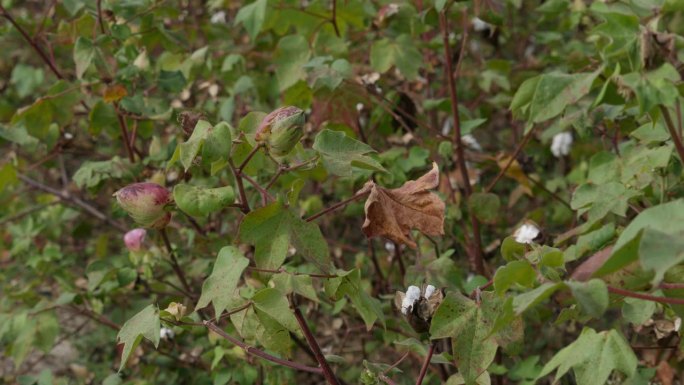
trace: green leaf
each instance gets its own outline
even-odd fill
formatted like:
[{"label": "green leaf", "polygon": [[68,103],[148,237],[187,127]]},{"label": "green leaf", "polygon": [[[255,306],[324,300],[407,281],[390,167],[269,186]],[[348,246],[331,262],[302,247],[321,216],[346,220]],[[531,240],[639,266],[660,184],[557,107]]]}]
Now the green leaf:
[{"label": "green leaf", "polygon": [[248,5],[242,7],[238,12],[233,23],[236,25],[242,23],[249,35],[253,43],[261,29],[265,18],[267,4],[267,0],[256,0],[256,1]]},{"label": "green leaf", "polygon": [[[674,235],[684,231],[684,200],[681,199],[648,208],[644,210],[632,220],[632,222],[623,230],[613,248],[612,254],[606,261],[593,275],[597,277],[614,272],[640,259],[639,255],[642,230],[648,228],[653,231],[658,231],[670,235]],[[644,255],[642,260],[647,260],[653,258],[658,258],[657,256],[649,255]],[[647,262],[651,266],[659,265],[656,263]]]},{"label": "green leaf", "polygon": [[293,293],[298,294],[315,302],[319,301],[316,291],[313,285],[312,278],[308,275],[296,275],[288,272],[284,273],[274,274],[271,280],[272,286],[286,295]]},{"label": "green leaf", "polygon": [[514,338],[515,333],[510,329],[516,329],[515,323],[509,324],[510,328],[498,331],[494,336],[490,333],[503,304],[499,297],[490,292],[483,293],[481,303],[479,304],[457,292],[449,292],[434,314],[431,322],[430,339],[453,338],[454,357],[456,360],[459,371],[462,375],[466,385],[478,383],[478,379],[486,370],[493,361],[499,344]]},{"label": "green leaf", "polygon": [[593,329],[585,328],[580,336],[576,341],[559,351],[544,367],[538,378],[543,377],[557,369],[555,379],[557,381],[572,368],[578,385],[603,385],[609,377],[612,371],[616,370],[629,377],[636,373],[637,359],[629,345],[622,336],[614,329],[597,333]]},{"label": "green leaf", "polygon": [[130,355],[135,349],[143,337],[152,342],[156,349],[160,340],[160,320],[158,308],[154,305],[149,305],[131,318],[122,326],[117,336],[117,341],[124,344],[121,357],[121,363],[118,371],[120,372],[124,367]]},{"label": "green leaf", "polygon": [[633,90],[639,104],[639,109],[641,115],[647,113],[659,105],[663,105],[667,106],[675,104],[679,93],[675,84],[680,81],[680,76],[676,69],[670,64],[665,64],[656,70],[645,73],[635,72],[622,76],[621,80],[623,84]]},{"label": "green leaf", "polygon": [[422,61],[416,59],[421,57],[420,51],[415,46],[413,39],[409,35],[403,34],[393,41],[385,38],[377,41],[371,46],[370,59],[371,66],[376,72],[384,73],[394,66],[409,80],[414,80],[418,75],[419,68]]},{"label": "green leaf", "polygon": [[507,261],[513,261],[524,257],[526,251],[525,244],[519,243],[512,237],[506,237],[503,241],[501,247],[501,253],[503,257]]},{"label": "green leaf", "polygon": [[[626,55],[633,57],[632,53],[637,47],[640,34],[640,28],[638,16],[622,13],[604,12],[598,12],[598,15],[604,19],[604,22],[593,29],[592,32],[604,38],[607,41],[599,45],[603,53],[607,58],[611,58]],[[638,63],[632,63],[635,67]]]},{"label": "green leaf", "polygon": [[623,301],[622,314],[625,319],[636,326],[641,325],[648,321],[652,316],[656,309],[656,302],[633,298],[625,297]]},{"label": "green leaf", "polygon": [[213,188],[208,188],[198,187],[187,184],[179,184],[174,187],[173,194],[175,202],[181,210],[192,216],[205,216],[211,213],[216,212],[235,202],[235,195],[232,187],[228,186]]},{"label": "green leaf", "polygon": [[99,100],[92,108],[89,114],[89,118],[90,122],[88,130],[90,134],[95,136],[99,134],[103,129],[107,130],[117,126],[118,124],[116,112],[113,106],[101,100]]},{"label": "green leaf", "polygon": [[370,331],[376,321],[380,321],[384,327],[385,321],[383,311],[379,300],[370,296],[362,287],[360,271],[357,268],[342,274],[338,273],[338,277],[326,280],[325,285],[326,293],[335,300],[339,300],[346,296],[351,300],[352,304],[364,321],[367,330]]},{"label": "green leaf", "polygon": [[211,301],[213,304],[217,319],[227,307],[238,302],[240,299],[235,297],[235,290],[244,269],[248,266],[249,262],[237,248],[233,246],[227,246],[222,248],[219,252],[211,274],[204,282],[202,286],[202,292],[195,309],[200,309],[206,307]]},{"label": "green leaf", "polygon": [[525,261],[513,261],[498,269],[494,277],[494,282],[495,292],[500,295],[502,294],[512,286],[516,284],[527,287],[531,287],[534,283],[536,279],[536,272],[529,262]]},{"label": "green leaf", "polygon": [[575,103],[581,99],[584,95],[588,94],[595,79],[602,72],[602,67],[595,71],[590,73],[583,73],[570,75],[557,73],[543,74],[536,85],[533,98],[530,103],[529,120],[532,122],[537,123],[545,121],[555,117],[562,113],[567,106]]},{"label": "green leaf", "polygon": [[351,176],[353,167],[383,172],[387,172],[380,163],[367,155],[375,151],[370,146],[349,137],[341,131],[334,131],[325,129],[318,133],[314,141],[313,148],[321,154],[325,168],[332,174],[340,176]]},{"label": "green leaf", "polygon": [[652,281],[652,285],[656,285],[661,282],[667,270],[674,266],[679,264],[684,261],[684,230],[677,232],[664,232],[648,227],[644,229],[639,246],[638,252],[641,265],[645,270],[655,270],[655,275]]},{"label": "green leaf", "polygon": [[513,307],[516,314],[521,314],[528,309],[551,296],[554,292],[563,287],[563,283],[558,283],[546,282],[533,290],[516,296],[513,300]]},{"label": "green leaf", "polygon": [[74,48],[73,57],[76,67],[76,75],[78,79],[81,79],[83,74],[89,67],[95,55],[95,48],[93,44],[92,40],[83,37],[79,37],[76,41]]},{"label": "green leaf", "polygon": [[599,279],[592,279],[586,282],[567,281],[566,285],[570,288],[580,307],[586,314],[596,318],[600,317],[607,310],[609,303],[608,291],[605,283]]},{"label": "green leaf", "polygon": [[300,331],[298,323],[291,309],[288,301],[284,294],[275,288],[265,288],[258,291],[252,298],[254,305],[257,310],[257,315],[260,311],[266,314],[288,330],[299,335]]},{"label": "green leaf", "polygon": [[242,221],[239,231],[239,238],[243,241],[255,245],[255,261],[257,266],[261,268],[276,269],[281,266],[286,257],[289,246],[293,245],[296,249],[297,253],[302,255],[306,260],[312,263],[322,271],[327,272],[330,268],[330,261],[328,245],[319,228],[315,223],[305,221],[298,217],[288,208],[284,207],[281,202],[275,202],[269,205],[250,212]]},{"label": "green leaf", "polygon": [[164,91],[172,93],[177,93],[182,91],[186,84],[186,79],[181,71],[167,71],[161,70],[159,74],[158,83],[159,87]]},{"label": "green leaf", "polygon": [[194,159],[199,153],[205,141],[209,135],[212,129],[211,123],[200,119],[197,123],[189,139],[185,142],[178,145],[179,149],[180,161],[186,171],[191,167]]},{"label": "green leaf", "polygon": [[97,187],[101,182],[112,179],[133,178],[134,174],[131,169],[131,165],[129,161],[116,156],[111,159],[104,161],[86,161],[81,166],[74,174],[72,178],[79,188],[90,188]]},{"label": "green leaf", "polygon": [[277,56],[275,60],[277,65],[276,70],[276,76],[278,80],[279,89],[281,92],[292,86],[305,76],[305,71],[304,66],[308,61],[311,55],[309,44],[304,36],[298,34],[285,36],[278,41],[277,52]]},{"label": "green leaf", "polygon": [[500,201],[498,195],[491,193],[474,193],[469,196],[468,204],[470,211],[481,221],[485,223],[495,223],[500,214]]},{"label": "green leaf", "polygon": [[586,227],[587,229],[610,213],[625,217],[628,206],[628,200],[639,195],[640,192],[633,190],[618,182],[612,182],[599,185],[586,183],[578,187],[573,194],[571,202],[571,206],[573,210],[577,210],[577,215],[580,216],[586,213],[587,217]]}]

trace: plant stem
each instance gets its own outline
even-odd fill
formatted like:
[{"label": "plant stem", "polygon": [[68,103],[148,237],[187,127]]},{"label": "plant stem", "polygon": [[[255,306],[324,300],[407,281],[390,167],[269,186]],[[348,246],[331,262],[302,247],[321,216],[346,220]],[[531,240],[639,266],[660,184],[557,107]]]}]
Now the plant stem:
[{"label": "plant stem", "polygon": [[291,299],[291,306],[293,309],[295,317],[297,320],[306,340],[310,347],[323,372],[323,376],[325,377],[327,382],[331,385],[339,385],[339,382],[324,356],[317,341],[316,341],[315,337],[309,328],[301,312],[294,302],[294,296]]},{"label": "plant stem", "polygon": [[184,273],[180,266],[173,250],[165,228],[160,230],[160,233],[167,249],[171,259],[171,264],[174,271],[179,279],[185,290],[187,292],[191,294],[193,293],[193,291],[188,283]]},{"label": "plant stem", "polygon": [[17,174],[17,177],[25,183],[33,187],[53,195],[61,200],[79,208],[96,218],[108,224],[122,232],[128,231],[128,228],[115,221],[97,209],[92,205],[79,198],[62,191],[52,188],[21,174]]},{"label": "plant stem", "polygon": [[420,371],[419,376],[416,382],[416,385],[421,385],[426,374],[432,357],[436,346],[436,342],[433,342],[430,346],[427,355]]},{"label": "plant stem", "polygon": [[311,367],[276,357],[256,348],[250,346],[223,331],[220,327],[210,321],[204,321],[202,324],[223,338],[240,347],[248,353],[262,358],[280,365],[301,371],[318,374],[323,374],[323,370],[321,368]]},{"label": "plant stem", "polygon": [[679,156],[681,162],[684,164],[684,145],[682,142],[682,140],[678,134],[674,124],[667,107],[660,105],[660,109],[666,122],[666,126],[672,138],[674,144]]},{"label": "plant stem", "polygon": [[232,171],[237,184],[243,213],[247,214],[250,210],[249,203],[248,203],[246,195],[242,178],[242,174],[235,166],[233,161],[229,157],[228,161]]},{"label": "plant stem", "polygon": [[292,275],[303,275],[308,276],[314,278],[337,278],[339,275],[325,274],[304,273],[294,272],[290,272],[282,268],[278,269],[269,269],[259,268],[251,266],[247,266],[247,269],[252,271],[275,274],[284,273]]},{"label": "plant stem", "polygon": [[666,304],[684,305],[684,299],[663,297],[655,296],[650,295],[631,291],[610,286],[607,286],[609,292],[627,297],[635,298],[644,300]]},{"label": "plant stem", "polygon": [[128,131],[127,124],[125,119],[120,112],[119,105],[115,101],[114,105],[118,121],[123,139],[124,145],[128,154],[130,162],[133,163],[135,162],[134,152],[133,151],[129,139],[130,139]]},{"label": "plant stem", "polygon": [[247,156],[239,166],[238,165],[237,170],[240,174],[246,166],[253,157],[258,151],[261,147],[261,145],[255,145]]},{"label": "plant stem", "polygon": [[335,33],[338,38],[342,37],[341,36],[337,22],[337,2],[336,0],[332,0],[332,15],[330,21],[334,29]]},{"label": "plant stem", "polygon": [[529,131],[518,144],[510,158],[505,165],[499,172],[494,179],[487,187],[485,190],[486,193],[492,192],[491,191],[502,177],[507,171],[516,159],[522,149],[527,143],[533,134],[534,128],[529,130]]},{"label": "plant stem", "polygon": [[310,222],[326,214],[346,205],[356,200],[366,196],[370,194],[370,191],[362,191],[349,198],[335,204],[305,219],[306,222]]},{"label": "plant stem", "polygon": [[[451,103],[454,132],[453,141],[456,147],[457,165],[464,185],[463,189],[466,200],[471,195],[472,191],[465,161],[465,157],[461,134],[461,129],[459,113],[459,106],[458,95],[456,87],[456,81],[459,76],[458,69],[454,72],[450,47],[449,43],[448,22],[446,15],[448,7],[440,13],[440,25],[443,39],[445,62],[445,75],[447,79]],[[469,250],[469,261],[471,268],[481,275],[486,275],[480,235],[479,222],[475,216],[471,213],[470,217],[473,234],[472,250]],[[467,28],[464,28],[463,46],[467,35]],[[463,49],[460,56],[463,57]]]}]

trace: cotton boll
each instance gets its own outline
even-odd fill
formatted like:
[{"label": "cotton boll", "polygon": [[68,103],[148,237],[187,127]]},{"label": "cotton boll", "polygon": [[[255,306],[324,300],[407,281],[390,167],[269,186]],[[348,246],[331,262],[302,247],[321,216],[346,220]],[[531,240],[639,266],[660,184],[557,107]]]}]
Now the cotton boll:
[{"label": "cotton boll", "polygon": [[540,233],[540,229],[533,224],[525,223],[517,229],[513,235],[516,242],[521,243],[530,244],[538,237]]},{"label": "cotton boll", "polygon": [[210,22],[213,24],[225,23],[226,21],[226,13],[223,11],[219,11],[211,16]]},{"label": "cotton boll", "polygon": [[567,132],[563,132],[557,134],[553,137],[551,147],[551,151],[555,157],[559,158],[565,156],[567,156],[570,152],[571,146],[573,142],[573,138],[571,133]]},{"label": "cotton boll", "polygon": [[429,299],[434,293],[436,289],[433,285],[428,285],[425,290],[424,297],[424,298]]},{"label": "cotton boll", "polygon": [[473,31],[474,30],[478,32],[484,31],[490,28],[490,24],[475,16],[472,20]]},{"label": "cotton boll", "polygon": [[474,150],[478,151],[482,151],[482,147],[481,146],[475,137],[471,134],[467,134],[467,135],[462,136],[462,143]]},{"label": "cotton boll", "polygon": [[407,314],[411,309],[416,301],[420,298],[421,294],[420,288],[412,285],[407,288],[406,294],[402,302],[401,308],[402,314]]}]

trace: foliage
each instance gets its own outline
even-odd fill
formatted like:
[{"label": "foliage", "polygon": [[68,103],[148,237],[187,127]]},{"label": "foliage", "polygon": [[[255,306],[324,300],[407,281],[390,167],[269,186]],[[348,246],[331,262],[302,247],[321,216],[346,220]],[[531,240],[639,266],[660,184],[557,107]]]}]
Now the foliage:
[{"label": "foliage", "polygon": [[684,7],[680,0],[571,1],[567,0],[364,1],[90,0],[40,1],[0,0],[0,43],[7,53],[0,60],[0,264],[0,382],[24,384],[108,384],[184,383],[203,384],[306,383],[353,384],[533,384],[676,383],[684,367],[680,329],[684,308],[684,211],[682,105],[684,65]]}]

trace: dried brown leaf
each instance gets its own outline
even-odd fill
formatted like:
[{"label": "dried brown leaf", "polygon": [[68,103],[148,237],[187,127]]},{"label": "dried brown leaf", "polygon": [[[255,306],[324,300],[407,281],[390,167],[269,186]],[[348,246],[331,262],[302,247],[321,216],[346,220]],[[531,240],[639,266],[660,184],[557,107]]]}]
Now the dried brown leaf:
[{"label": "dried brown leaf", "polygon": [[410,231],[414,229],[431,236],[440,235],[444,233],[443,229],[445,204],[438,196],[430,191],[439,185],[439,168],[434,162],[432,170],[415,181],[409,181],[399,188],[395,189],[385,189],[370,181],[365,185],[361,192],[371,191],[365,204],[366,219],[361,229],[368,238],[381,236],[389,239],[397,243],[405,244],[412,248],[416,248],[416,243],[410,238]]}]

